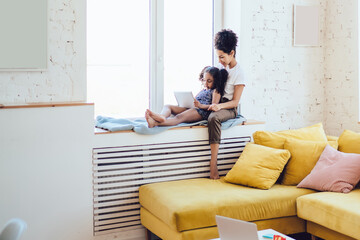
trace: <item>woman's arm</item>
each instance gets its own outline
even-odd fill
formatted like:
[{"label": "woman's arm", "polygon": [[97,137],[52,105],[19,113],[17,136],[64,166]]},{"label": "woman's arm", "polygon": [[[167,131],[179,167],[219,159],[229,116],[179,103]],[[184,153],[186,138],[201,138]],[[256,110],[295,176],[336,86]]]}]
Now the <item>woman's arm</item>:
[{"label": "woman's arm", "polygon": [[222,109],[229,109],[237,107],[239,103],[245,85],[240,84],[242,85],[235,85],[234,87],[234,91],[233,98],[232,100],[225,103],[216,104],[212,104],[209,108],[208,110],[217,111],[218,111]]}]

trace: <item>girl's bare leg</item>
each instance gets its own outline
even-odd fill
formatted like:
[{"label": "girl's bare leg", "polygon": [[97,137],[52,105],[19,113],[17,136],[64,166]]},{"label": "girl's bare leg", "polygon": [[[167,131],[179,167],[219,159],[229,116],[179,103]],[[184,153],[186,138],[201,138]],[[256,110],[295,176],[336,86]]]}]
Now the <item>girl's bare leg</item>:
[{"label": "girl's bare leg", "polygon": [[165,119],[165,121],[161,123],[157,122],[156,121],[155,126],[173,126],[182,123],[194,122],[202,120],[202,118],[200,114],[195,110],[197,109],[187,109],[187,110],[182,112],[178,114],[174,117]]},{"label": "girl's bare leg", "polygon": [[167,118],[171,116],[171,114],[176,115],[177,115],[187,110],[187,108],[177,106],[173,105],[165,105],[162,110],[160,114],[155,113],[148,109],[146,111],[147,114],[156,121],[160,123],[163,123],[166,119]]},{"label": "girl's bare leg", "polygon": [[148,124],[148,127],[151,128],[155,127],[157,122],[151,117],[150,117],[148,112],[146,110],[145,117],[145,118]]}]

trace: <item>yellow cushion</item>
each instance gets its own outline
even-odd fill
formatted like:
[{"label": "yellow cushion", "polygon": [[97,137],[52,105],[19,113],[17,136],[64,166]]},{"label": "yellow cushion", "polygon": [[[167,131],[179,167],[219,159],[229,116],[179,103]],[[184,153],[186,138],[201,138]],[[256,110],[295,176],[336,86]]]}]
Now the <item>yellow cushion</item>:
[{"label": "yellow cushion", "polygon": [[252,187],[263,189],[267,189],[271,188],[278,178],[284,167],[290,157],[290,154],[288,150],[278,149],[268,147],[252,143],[248,143],[245,147],[242,153],[237,161],[231,170],[227,174],[225,177],[225,180],[232,183],[240,184]]},{"label": "yellow cushion", "polygon": [[339,144],[339,151],[347,153],[356,153],[360,154],[360,133],[358,133],[348,130],[344,130],[342,134],[340,136],[338,140]]},{"label": "yellow cushion", "polygon": [[290,151],[291,157],[284,169],[284,174],[282,184],[289,185],[296,185],[302,181],[311,171],[313,169],[325,147],[328,143],[327,142],[305,141],[293,139],[287,139],[284,144],[284,148]]},{"label": "yellow cushion", "polygon": [[360,239],[360,189],[356,189],[351,192],[346,194],[329,192],[323,192],[300,197],[297,200],[297,209],[299,217],[313,222],[356,239]]},{"label": "yellow cushion", "polygon": [[296,188],[295,186],[287,186],[276,184],[270,189],[265,191],[260,189],[246,187],[229,183],[222,178],[218,180],[214,180],[202,178],[193,179],[156,183],[144,185],[139,188],[139,193],[140,205],[172,229],[179,231],[215,226],[215,214],[248,221],[252,221],[291,216],[296,216],[296,209],[295,202],[297,197],[306,194],[315,192],[313,190]]},{"label": "yellow cushion", "polygon": [[283,149],[286,138],[292,138],[301,140],[318,141],[327,141],[326,135],[324,131],[322,123],[320,123],[307,127],[298,129],[281,131],[277,132],[263,131],[256,131],[253,135],[254,143],[275,148]]}]

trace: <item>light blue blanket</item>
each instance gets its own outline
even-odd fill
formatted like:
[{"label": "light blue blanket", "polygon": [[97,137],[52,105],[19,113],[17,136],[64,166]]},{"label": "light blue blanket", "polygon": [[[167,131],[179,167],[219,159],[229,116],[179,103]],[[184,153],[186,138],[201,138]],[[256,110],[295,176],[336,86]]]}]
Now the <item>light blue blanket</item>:
[{"label": "light blue blanket", "polygon": [[[157,134],[172,128],[188,126],[207,126],[207,121],[203,120],[198,122],[190,123],[182,123],[175,126],[157,126],[153,128],[148,128],[147,122],[146,122],[145,118],[141,118],[130,120],[131,119],[114,118],[101,116],[97,116],[96,121],[96,127],[104,129],[112,132],[117,131],[128,130],[132,130],[137,133],[146,135]],[[222,123],[222,129],[224,130],[243,123],[246,119],[242,115],[238,115],[235,119],[230,119]]]}]

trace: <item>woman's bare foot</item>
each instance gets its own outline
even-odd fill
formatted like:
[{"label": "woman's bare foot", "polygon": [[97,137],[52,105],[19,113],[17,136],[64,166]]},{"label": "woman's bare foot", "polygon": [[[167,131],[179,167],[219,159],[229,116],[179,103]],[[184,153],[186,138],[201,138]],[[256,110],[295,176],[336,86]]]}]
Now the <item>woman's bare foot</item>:
[{"label": "woman's bare foot", "polygon": [[149,129],[150,128],[154,128],[153,127],[157,126],[157,122],[151,117],[150,116],[147,111],[145,114],[145,118],[148,124]]},{"label": "woman's bare foot", "polygon": [[148,109],[147,108],[146,113],[148,113],[148,115],[156,121],[160,123],[163,123],[166,119],[163,115],[155,113]]},{"label": "woman's bare foot", "polygon": [[219,179],[219,175],[218,171],[217,166],[213,167],[214,166],[210,166],[210,179],[215,179],[213,180]]}]

